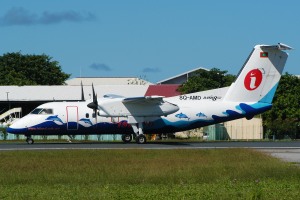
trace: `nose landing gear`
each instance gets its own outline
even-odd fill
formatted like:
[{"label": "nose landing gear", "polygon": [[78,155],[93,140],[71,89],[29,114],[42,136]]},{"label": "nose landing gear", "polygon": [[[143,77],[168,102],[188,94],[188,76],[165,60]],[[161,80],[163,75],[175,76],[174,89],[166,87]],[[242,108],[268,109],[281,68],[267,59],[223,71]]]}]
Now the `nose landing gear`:
[{"label": "nose landing gear", "polygon": [[32,136],[27,136],[26,142],[29,144],[33,144],[34,142],[34,140],[30,137]]}]

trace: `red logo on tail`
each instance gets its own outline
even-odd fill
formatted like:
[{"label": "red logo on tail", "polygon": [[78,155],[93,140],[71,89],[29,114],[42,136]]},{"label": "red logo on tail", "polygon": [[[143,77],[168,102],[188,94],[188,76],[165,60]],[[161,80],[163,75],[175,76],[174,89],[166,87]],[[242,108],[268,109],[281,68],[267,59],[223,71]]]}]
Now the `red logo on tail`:
[{"label": "red logo on tail", "polygon": [[256,69],[249,71],[246,76],[244,80],[244,84],[246,89],[251,91],[257,89],[260,85],[262,81],[262,73],[259,69]]}]

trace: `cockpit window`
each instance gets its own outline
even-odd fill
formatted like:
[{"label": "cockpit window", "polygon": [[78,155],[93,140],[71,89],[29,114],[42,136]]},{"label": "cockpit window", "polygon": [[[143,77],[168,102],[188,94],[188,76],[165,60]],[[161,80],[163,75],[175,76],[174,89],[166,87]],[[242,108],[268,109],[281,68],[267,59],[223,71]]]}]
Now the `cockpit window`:
[{"label": "cockpit window", "polygon": [[53,114],[53,110],[51,109],[44,109],[39,113],[42,114]]},{"label": "cockpit window", "polygon": [[34,109],[31,113],[32,114],[53,114],[53,109],[43,108],[38,108]]},{"label": "cockpit window", "polygon": [[41,108],[37,108],[35,109],[30,113],[33,114],[39,114],[40,113],[42,109]]}]

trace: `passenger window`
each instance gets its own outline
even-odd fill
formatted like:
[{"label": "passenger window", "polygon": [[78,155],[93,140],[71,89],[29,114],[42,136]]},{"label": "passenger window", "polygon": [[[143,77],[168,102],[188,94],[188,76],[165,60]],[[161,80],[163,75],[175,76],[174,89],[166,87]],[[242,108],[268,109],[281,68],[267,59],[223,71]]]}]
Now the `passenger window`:
[{"label": "passenger window", "polygon": [[89,113],[86,113],[86,118],[89,118]]}]

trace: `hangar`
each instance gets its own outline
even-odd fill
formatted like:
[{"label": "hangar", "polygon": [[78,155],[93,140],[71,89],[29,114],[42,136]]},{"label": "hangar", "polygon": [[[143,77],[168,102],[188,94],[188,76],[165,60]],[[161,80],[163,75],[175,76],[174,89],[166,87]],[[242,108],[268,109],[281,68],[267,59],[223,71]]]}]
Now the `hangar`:
[{"label": "hangar", "polygon": [[[115,94],[123,96],[140,96],[159,95],[169,97],[181,94],[176,91],[179,85],[180,84],[167,84],[161,83],[157,85],[137,77],[80,77],[67,80],[65,85],[41,86],[0,86],[0,97],[0,115],[13,108],[21,108],[22,112],[22,115],[26,115],[36,107],[46,102],[59,101],[81,101],[81,83],[83,84],[83,88],[85,99],[91,99],[92,91],[92,84],[94,85],[96,93],[100,97],[106,94]],[[0,116],[0,121],[3,120]]]},{"label": "hangar", "polygon": [[[160,95],[168,97],[170,96],[179,95],[180,93],[176,91],[179,85],[155,85],[146,81],[138,79],[145,84],[123,84],[122,85],[123,81],[121,81],[117,84],[106,85],[101,78],[75,78],[76,80],[69,81],[73,84],[71,85],[40,86],[0,86],[0,91],[4,91],[0,93],[0,113],[2,113],[13,108],[21,107],[23,115],[28,114],[32,110],[39,105],[43,103],[55,101],[81,101],[81,80],[83,84],[83,88],[85,99],[91,99],[92,93],[92,83],[94,84],[94,88],[99,98],[100,97],[106,94],[115,94],[123,96],[139,96]],[[117,83],[120,79],[118,78],[110,78],[116,80]]]}]

